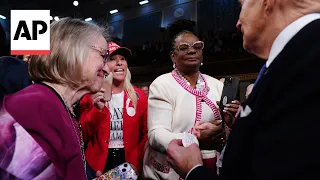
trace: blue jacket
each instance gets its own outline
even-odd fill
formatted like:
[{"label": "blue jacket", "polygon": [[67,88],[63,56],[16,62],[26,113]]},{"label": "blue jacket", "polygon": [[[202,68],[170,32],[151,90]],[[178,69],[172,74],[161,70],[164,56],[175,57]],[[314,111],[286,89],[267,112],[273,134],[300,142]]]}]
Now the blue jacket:
[{"label": "blue jacket", "polygon": [[28,64],[22,60],[13,57],[3,56],[5,57],[0,57],[0,102],[6,94],[11,94],[21,90],[31,84],[32,84],[31,80],[29,79],[28,70]]}]

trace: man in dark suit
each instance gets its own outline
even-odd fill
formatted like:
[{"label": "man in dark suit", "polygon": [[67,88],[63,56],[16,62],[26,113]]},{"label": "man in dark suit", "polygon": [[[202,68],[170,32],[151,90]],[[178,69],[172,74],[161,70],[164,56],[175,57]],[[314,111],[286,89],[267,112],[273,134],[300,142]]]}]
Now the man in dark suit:
[{"label": "man in dark suit", "polygon": [[28,64],[22,60],[12,57],[8,57],[4,56],[6,57],[0,57],[0,102],[6,94],[9,94],[17,92],[31,84],[28,73]]},{"label": "man in dark suit", "polygon": [[241,106],[240,117],[236,120],[230,135],[223,155],[222,168],[219,176],[203,167],[199,148],[194,144],[187,147],[182,147],[181,140],[173,140],[168,147],[168,161],[180,175],[188,180],[209,179],[216,180],[289,180],[296,179],[303,180],[320,179],[320,129],[320,119],[318,114],[320,98],[320,83],[319,79],[320,61],[320,0],[240,0],[242,8],[237,26],[243,32],[244,48],[248,51],[268,61],[261,71],[252,92],[245,103]]}]

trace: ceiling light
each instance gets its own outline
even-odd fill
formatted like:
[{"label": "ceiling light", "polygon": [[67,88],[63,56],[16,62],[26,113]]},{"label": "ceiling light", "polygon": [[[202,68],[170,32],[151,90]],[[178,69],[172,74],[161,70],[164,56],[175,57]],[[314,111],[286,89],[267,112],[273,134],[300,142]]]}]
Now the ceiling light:
[{"label": "ceiling light", "polygon": [[2,15],[0,15],[1,20],[2,19],[6,19],[6,17]]},{"label": "ceiling light", "polygon": [[53,18],[51,15],[49,19],[51,20],[49,21],[53,20]]},{"label": "ceiling light", "polygon": [[118,13],[118,10],[116,9],[112,10],[111,9],[110,14],[112,14]]},{"label": "ceiling light", "polygon": [[139,4],[142,5],[149,3],[149,1],[147,0],[142,0],[144,1],[140,1]]},{"label": "ceiling light", "polygon": [[57,16],[55,16],[54,19],[55,21],[59,21],[59,17]]},{"label": "ceiling light", "polygon": [[74,6],[78,6],[79,4],[79,2],[78,1],[74,1],[73,4]]},{"label": "ceiling light", "polygon": [[86,22],[91,21],[92,21],[92,18],[90,17],[88,18],[86,18],[85,21],[88,21]]}]

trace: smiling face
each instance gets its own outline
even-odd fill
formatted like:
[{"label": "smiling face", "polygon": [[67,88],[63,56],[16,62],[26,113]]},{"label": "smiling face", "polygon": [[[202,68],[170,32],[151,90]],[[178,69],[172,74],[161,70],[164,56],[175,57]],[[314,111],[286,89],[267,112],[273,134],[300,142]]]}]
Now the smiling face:
[{"label": "smiling face", "polygon": [[112,54],[108,60],[107,59],[107,64],[108,66],[110,71],[113,72],[113,78],[114,82],[123,83],[127,74],[127,70],[128,66],[127,62],[124,56],[119,54]]},{"label": "smiling face", "polygon": [[[90,47],[90,49],[87,60],[85,62],[84,67],[85,77],[88,81],[85,82],[89,83],[85,86],[89,87],[90,91],[94,93],[94,92],[98,92],[101,89],[105,72],[105,65],[104,52],[102,51],[97,50],[97,48],[94,48]],[[99,49],[108,49],[108,45],[104,37],[101,35],[97,40],[95,44],[94,45],[95,47],[99,47]]]},{"label": "smiling face", "polygon": [[171,52],[171,59],[178,69],[178,70],[183,72],[187,71],[191,69],[199,69],[200,65],[203,60],[203,55],[202,50],[204,46],[203,42],[199,41],[199,40],[196,36],[191,33],[185,33],[180,35],[175,39],[174,48],[173,52]]}]

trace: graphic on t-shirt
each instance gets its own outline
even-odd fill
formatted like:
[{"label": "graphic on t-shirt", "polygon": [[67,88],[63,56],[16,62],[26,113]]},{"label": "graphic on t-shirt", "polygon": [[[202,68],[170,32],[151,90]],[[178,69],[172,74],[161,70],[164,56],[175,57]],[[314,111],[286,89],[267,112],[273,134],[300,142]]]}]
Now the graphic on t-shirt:
[{"label": "graphic on t-shirt", "polygon": [[113,95],[112,98],[109,108],[110,114],[110,139],[109,148],[124,148],[123,137],[123,94],[121,93],[119,94]]}]

